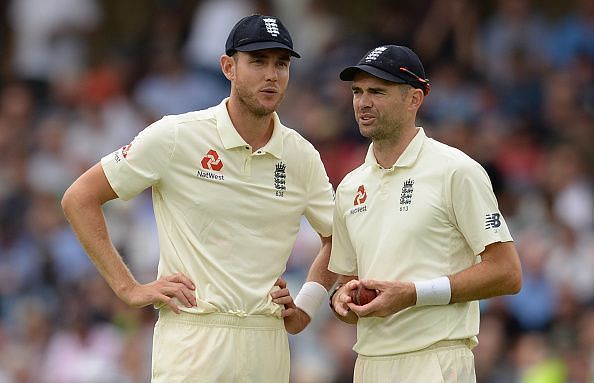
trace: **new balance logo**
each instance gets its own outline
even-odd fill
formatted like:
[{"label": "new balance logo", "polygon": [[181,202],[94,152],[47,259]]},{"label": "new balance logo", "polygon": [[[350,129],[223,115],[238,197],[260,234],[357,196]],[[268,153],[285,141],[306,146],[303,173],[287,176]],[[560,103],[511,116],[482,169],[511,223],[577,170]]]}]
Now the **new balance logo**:
[{"label": "new balance logo", "polygon": [[367,55],[364,60],[367,62],[370,62],[375,60],[388,48],[384,47],[379,47],[377,48],[376,48]]},{"label": "new balance logo", "polygon": [[486,214],[485,229],[488,229],[497,228],[501,226],[500,215],[499,213],[493,213],[489,214]]},{"label": "new balance logo", "polygon": [[266,18],[262,20],[264,21],[267,32],[271,34],[272,36],[276,37],[279,35],[279,31],[276,19],[272,18]]},{"label": "new balance logo", "polygon": [[354,199],[354,206],[356,206],[360,204],[363,204],[366,200],[367,196],[364,185],[360,185],[358,189],[358,191]]},{"label": "new balance logo", "polygon": [[203,158],[201,162],[202,167],[207,170],[219,171],[223,168],[223,163],[219,157],[218,153],[214,150],[210,149],[208,152]]}]

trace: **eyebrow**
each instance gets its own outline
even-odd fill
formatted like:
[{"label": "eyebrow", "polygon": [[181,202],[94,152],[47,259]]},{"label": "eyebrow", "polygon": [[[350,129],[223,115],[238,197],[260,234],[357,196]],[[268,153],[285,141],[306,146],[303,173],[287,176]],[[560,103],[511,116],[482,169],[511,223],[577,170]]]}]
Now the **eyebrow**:
[{"label": "eyebrow", "polygon": [[[255,51],[251,52],[245,52],[247,53],[253,58],[267,58],[271,56],[271,54],[260,51]],[[283,61],[287,61],[287,62],[291,60],[291,57],[289,53],[278,56],[280,57],[278,58]]]},{"label": "eyebrow", "polygon": [[[369,87],[365,89],[368,91],[376,92],[378,91],[387,92],[389,88],[385,87]],[[352,88],[352,90],[363,90],[363,88],[358,86],[353,85]]]}]

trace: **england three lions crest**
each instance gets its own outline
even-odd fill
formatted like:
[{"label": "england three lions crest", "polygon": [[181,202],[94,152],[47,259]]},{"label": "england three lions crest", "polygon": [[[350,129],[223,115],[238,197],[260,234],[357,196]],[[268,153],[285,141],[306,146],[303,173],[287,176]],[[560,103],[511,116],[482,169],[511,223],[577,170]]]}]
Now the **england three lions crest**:
[{"label": "england three lions crest", "polygon": [[278,162],[275,167],[274,176],[274,181],[275,195],[278,197],[284,197],[284,193],[286,190],[286,164],[282,162]]}]

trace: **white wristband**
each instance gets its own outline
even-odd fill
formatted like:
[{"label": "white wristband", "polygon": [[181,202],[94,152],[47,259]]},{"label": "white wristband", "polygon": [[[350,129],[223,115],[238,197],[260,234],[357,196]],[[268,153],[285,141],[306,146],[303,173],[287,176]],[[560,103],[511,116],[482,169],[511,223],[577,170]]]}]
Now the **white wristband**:
[{"label": "white wristband", "polygon": [[324,302],[328,300],[328,293],[325,287],[318,283],[313,281],[309,281],[304,284],[294,301],[295,305],[306,313],[310,317],[310,321],[314,317],[323,301]]},{"label": "white wristband", "polygon": [[450,303],[451,295],[451,287],[449,278],[445,276],[430,280],[413,282],[415,286],[417,298],[416,301],[416,306],[439,305],[446,305]]}]

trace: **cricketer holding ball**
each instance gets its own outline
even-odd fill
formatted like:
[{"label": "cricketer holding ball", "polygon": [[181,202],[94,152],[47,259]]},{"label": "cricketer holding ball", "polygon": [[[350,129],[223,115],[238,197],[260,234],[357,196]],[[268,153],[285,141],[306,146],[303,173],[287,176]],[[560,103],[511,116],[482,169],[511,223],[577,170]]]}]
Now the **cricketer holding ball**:
[{"label": "cricketer holding ball", "polygon": [[[289,381],[289,353],[287,331],[295,334],[305,327],[335,281],[335,276],[327,270],[331,241],[333,192],[318,152],[299,134],[281,123],[275,111],[283,98],[288,83],[291,57],[298,57],[288,31],[277,18],[259,15],[242,18],[230,32],[220,64],[224,74],[231,83],[231,96],[209,109],[163,118],[142,131],[129,145],[108,155],[74,182],[62,198],[64,211],[79,239],[102,275],[120,299],[136,308],[152,304],[159,308],[159,318],[155,326],[153,345],[152,382],[227,382],[280,383]],[[160,245],[158,280],[144,285],[136,281],[115,249],[109,237],[100,205],[114,198],[128,200],[151,187]],[[322,238],[321,250],[312,266],[306,283],[294,303],[283,281],[277,281],[284,271],[300,226],[301,215],[305,217]]]},{"label": "cricketer holding ball", "polygon": [[[364,163],[346,176],[337,189],[334,217],[332,254],[329,269],[341,275],[339,282],[347,282],[333,294],[332,305],[340,319],[357,325],[355,382],[376,383],[392,382],[455,383],[475,382],[474,360],[471,348],[476,345],[479,326],[479,299],[518,292],[521,286],[520,262],[505,221],[499,210],[488,176],[481,166],[462,152],[427,137],[422,128],[415,126],[416,114],[430,88],[421,62],[413,51],[403,46],[387,45],[370,50],[357,64],[342,71],[339,78],[352,83],[354,110],[361,134],[372,141]],[[348,294],[360,284],[380,292],[368,305],[355,306]]]}]

